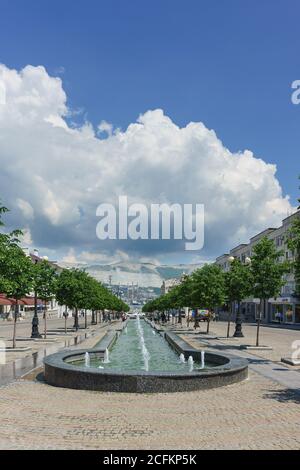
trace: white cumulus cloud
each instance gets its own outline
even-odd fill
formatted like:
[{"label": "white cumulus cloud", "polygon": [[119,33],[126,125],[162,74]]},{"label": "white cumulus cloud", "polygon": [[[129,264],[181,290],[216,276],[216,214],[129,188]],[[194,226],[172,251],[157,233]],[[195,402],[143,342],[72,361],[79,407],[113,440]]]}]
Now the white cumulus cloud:
[{"label": "white cumulus cloud", "polygon": [[[70,113],[61,78],[51,77],[43,67],[28,66],[18,72],[0,64],[0,88],[5,99],[0,104],[0,148],[1,170],[0,176],[1,198],[12,210],[13,222],[19,227],[26,226],[30,231],[32,242],[38,246],[64,252],[68,259],[74,259],[78,253],[83,252],[82,257],[100,259],[98,253],[102,250],[108,253],[137,251],[140,257],[153,258],[185,248],[176,242],[149,242],[99,241],[96,237],[96,207],[103,202],[116,202],[119,195],[127,195],[130,202],[143,202],[147,204],[160,202],[179,203],[203,203],[205,207],[205,244],[202,256],[213,256],[239,242],[243,242],[267,226],[278,225],[291,209],[288,197],[284,196],[276,175],[276,167],[258,158],[249,150],[233,153],[219,140],[214,131],[207,129],[202,122],[192,122],[184,127],[179,127],[160,109],[147,111],[126,129],[113,132],[113,126],[103,120],[96,130],[89,122],[77,127],[68,125],[66,118]],[[107,133],[107,139],[97,138],[98,131]]]}]

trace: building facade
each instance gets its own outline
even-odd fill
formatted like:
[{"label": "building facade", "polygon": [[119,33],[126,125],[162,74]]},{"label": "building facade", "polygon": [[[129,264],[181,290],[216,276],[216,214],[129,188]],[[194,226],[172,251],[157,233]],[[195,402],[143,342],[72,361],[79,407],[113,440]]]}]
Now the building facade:
[{"label": "building facade", "polygon": [[[33,316],[35,308],[35,304],[34,291],[29,294],[18,301],[18,307],[20,319]],[[16,306],[15,300],[7,297],[4,293],[0,293],[0,318],[8,320],[13,320]],[[66,310],[71,316],[72,311],[65,306],[60,306],[54,297],[51,301],[47,302],[47,317],[55,317],[62,318],[63,314]],[[30,258],[33,264],[38,263],[46,259],[52,267],[56,269],[57,273],[63,269],[55,262],[49,261],[47,257],[41,257],[37,249],[30,253],[27,248],[23,248],[24,253]],[[44,303],[41,299],[37,299],[37,307],[38,313],[42,313],[45,307]]]},{"label": "building facade", "polygon": [[[234,248],[229,252],[218,257],[215,262],[226,272],[230,269],[230,257],[239,258],[243,263],[247,258],[251,259],[253,247],[265,236],[273,241],[278,251],[283,251],[283,255],[281,261],[286,260],[291,261],[293,256],[286,243],[288,231],[291,227],[293,221],[296,217],[300,217],[300,210],[284,219],[280,227],[274,228],[268,228],[251,238],[249,243],[245,244],[241,244]],[[266,303],[264,311],[264,316],[260,319],[266,323],[271,323],[300,324],[300,298],[295,297],[295,282],[293,273],[289,273],[284,277],[285,282],[280,295],[276,298],[269,299]],[[242,310],[246,321],[255,321],[260,311],[260,299],[250,298],[244,300],[242,304]]]},{"label": "building facade", "polygon": [[182,277],[178,278],[173,278],[166,280],[164,280],[162,284],[160,289],[160,293],[161,295],[165,295],[167,293],[173,288],[179,285],[182,281]]}]

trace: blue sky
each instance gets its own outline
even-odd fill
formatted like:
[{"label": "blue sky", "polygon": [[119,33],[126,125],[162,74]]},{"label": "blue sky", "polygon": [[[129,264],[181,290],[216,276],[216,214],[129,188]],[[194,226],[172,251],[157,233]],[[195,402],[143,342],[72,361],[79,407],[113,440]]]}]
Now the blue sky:
[{"label": "blue sky", "polygon": [[226,147],[234,151],[249,148],[258,156],[269,162],[275,162],[278,167],[278,176],[285,192],[291,195],[293,203],[298,193],[296,176],[299,172],[300,124],[300,107],[291,104],[291,82],[300,77],[299,1],[265,0],[248,2],[239,0],[217,1],[190,0],[184,1],[173,0],[129,1],[118,0],[104,1],[99,0],[73,1],[1,0],[0,31],[1,62],[11,67],[20,68],[28,64],[45,66],[50,74],[56,74],[62,66],[65,70],[63,78],[70,105],[76,108],[83,108],[92,122],[98,123],[102,118],[124,128],[141,113],[160,106],[179,126],[191,121],[202,121],[210,128],[214,128]]},{"label": "blue sky", "polygon": [[299,24],[300,4],[298,0],[258,0],[249,2],[240,0],[129,0],[88,0],[82,1],[60,0],[0,0],[0,62],[10,69],[20,70],[29,64],[34,66],[43,65],[50,76],[60,76],[68,99],[68,107],[81,112],[71,118],[81,124],[86,120],[97,126],[103,119],[124,130],[143,113],[159,108],[178,126],[183,127],[192,121],[203,122],[208,129],[213,129],[226,147],[232,152],[251,150],[256,157],[277,165],[277,176],[285,194],[289,194],[293,206],[299,194],[298,187],[300,135],[300,107],[291,103],[291,83],[300,77],[300,45]]}]

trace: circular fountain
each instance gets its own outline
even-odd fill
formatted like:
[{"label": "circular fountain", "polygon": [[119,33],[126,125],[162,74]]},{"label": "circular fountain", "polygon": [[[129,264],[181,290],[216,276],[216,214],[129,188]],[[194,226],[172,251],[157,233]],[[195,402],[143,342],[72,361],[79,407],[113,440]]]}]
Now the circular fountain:
[{"label": "circular fountain", "polygon": [[152,325],[138,317],[129,321],[119,336],[115,330],[108,331],[100,342],[91,350],[65,350],[44,358],[45,372],[45,379],[48,384],[67,388],[122,392],[144,392],[148,393],[163,392],[178,392],[212,388],[234,383],[246,379],[248,372],[248,364],[246,360],[235,356],[217,353],[213,351],[200,351],[193,348],[174,332],[162,332],[154,331]]}]

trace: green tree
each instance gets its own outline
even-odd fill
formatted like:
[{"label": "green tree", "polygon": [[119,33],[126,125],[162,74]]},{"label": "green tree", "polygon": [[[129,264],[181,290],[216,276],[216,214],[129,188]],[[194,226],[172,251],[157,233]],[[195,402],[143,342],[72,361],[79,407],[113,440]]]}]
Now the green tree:
[{"label": "green tree", "polygon": [[192,282],[192,303],[200,307],[208,310],[207,333],[209,332],[210,323],[214,309],[224,303],[225,299],[225,284],[224,273],[218,265],[212,264],[206,264],[201,268],[193,272],[191,276]]},{"label": "green tree", "polygon": [[2,292],[6,294],[10,298],[14,299],[15,305],[13,335],[13,348],[16,348],[16,331],[17,321],[19,314],[19,302],[22,297],[29,295],[32,290],[33,282],[33,266],[30,258],[26,256],[21,248],[13,243],[6,245],[5,249],[0,249],[0,283]]},{"label": "green tree", "polygon": [[83,307],[85,298],[84,290],[86,283],[86,278],[87,274],[85,272],[78,269],[63,269],[58,278],[57,285],[56,298],[60,305],[65,305],[71,309],[75,312],[74,323],[74,327],[77,331],[79,327],[78,320],[78,309]]},{"label": "green tree", "polygon": [[[288,247],[291,251],[293,255],[293,259],[292,266],[294,274],[295,282],[295,295],[300,298],[300,213],[298,213],[293,220],[291,228],[288,232],[286,241]],[[298,203],[300,204],[300,198],[298,198]],[[300,208],[299,204],[298,211]],[[300,175],[299,178],[300,180]]]},{"label": "green tree", "polygon": [[[31,260],[27,257],[19,246],[19,237],[23,232],[19,230],[15,230],[8,233],[2,232],[0,234],[0,290],[15,301],[14,323],[13,332],[13,348],[16,348],[16,330],[17,320],[19,313],[19,302],[22,297],[30,293],[32,286],[32,265]],[[5,207],[0,205],[0,225],[1,229],[5,225],[2,219],[3,215],[10,211]]]},{"label": "green tree", "polygon": [[227,337],[229,337],[230,331],[230,324],[232,312],[232,306],[233,302],[237,302],[236,326],[234,336],[237,337],[243,337],[242,329],[241,306],[242,300],[251,295],[253,288],[253,282],[252,273],[248,264],[243,264],[239,259],[235,258],[231,263],[229,271],[224,274],[225,280],[225,290],[226,300],[229,302],[230,306],[228,318]]},{"label": "green tree", "polygon": [[[193,287],[192,277],[189,275],[184,275],[183,279],[180,285],[179,286],[179,291],[180,301],[181,307],[186,307],[195,309],[197,306],[193,301],[192,295]],[[189,326],[190,321],[190,317],[188,312],[187,321],[187,326]]]},{"label": "green tree", "polygon": [[[94,279],[92,277],[87,284],[85,294],[86,300],[85,302],[86,308],[92,311],[92,317],[91,324],[96,324],[95,319],[95,313],[99,308],[99,296],[100,286],[98,282]],[[85,328],[87,328],[87,316],[85,311]]]},{"label": "green tree", "polygon": [[57,282],[58,276],[57,271],[47,260],[43,260],[33,265],[33,280],[34,288],[38,297],[44,302],[44,334],[45,340],[47,337],[47,303],[52,300],[55,296],[57,287]]},{"label": "green tree", "polygon": [[[23,233],[21,230],[17,229],[7,233],[3,232],[0,232],[0,250],[4,250],[8,246],[14,245],[15,246],[19,246],[19,238]],[[4,206],[1,205],[1,200],[0,202],[0,228],[4,227],[5,225],[3,221],[3,215],[9,212],[10,212],[8,208]]]},{"label": "green tree", "polygon": [[257,322],[257,329],[256,346],[259,346],[259,334],[260,330],[261,314],[264,313],[265,304],[268,299],[279,295],[285,282],[282,276],[290,271],[290,264],[287,262],[280,262],[283,252],[276,249],[274,242],[266,237],[263,237],[254,247],[252,251],[251,264],[251,271],[253,279],[253,295],[260,299],[260,313]]},{"label": "green tree", "polygon": [[294,273],[295,285],[295,295],[300,298],[300,215],[298,215],[293,221],[290,229],[288,233],[287,244],[288,247],[291,251],[293,255],[292,268]]},{"label": "green tree", "polygon": [[[100,283],[97,281],[84,271],[77,269],[68,270],[64,269],[60,274],[57,281],[56,297],[60,305],[66,305],[75,312],[75,317],[74,326],[78,331],[78,309],[90,310],[95,311],[107,309],[114,311],[128,311],[128,306],[120,299],[114,295]],[[95,323],[95,318],[93,314],[92,323]],[[85,315],[85,326],[87,326],[86,319]]]},{"label": "green tree", "polygon": [[[18,237],[23,233],[19,230],[15,230],[8,233],[1,231],[0,234],[0,270],[2,264],[2,272],[4,273],[5,269],[4,263],[7,258],[7,248],[14,246],[18,246],[19,242]],[[9,212],[9,209],[4,206],[2,206],[0,201],[0,230],[5,226],[3,219],[3,215]],[[10,280],[6,278],[4,274],[0,275],[0,291],[4,293],[7,282]]]}]

